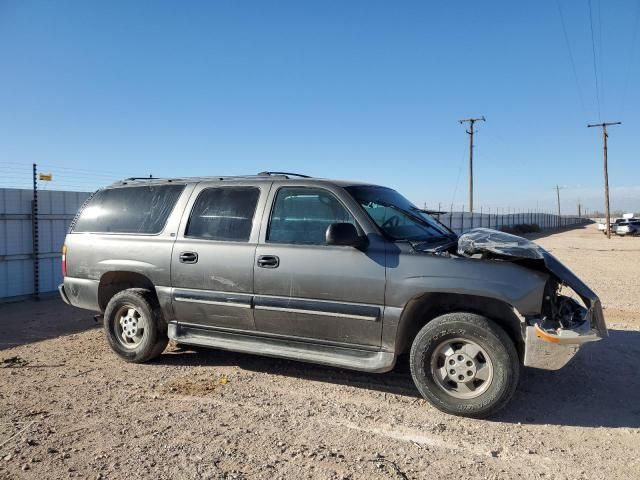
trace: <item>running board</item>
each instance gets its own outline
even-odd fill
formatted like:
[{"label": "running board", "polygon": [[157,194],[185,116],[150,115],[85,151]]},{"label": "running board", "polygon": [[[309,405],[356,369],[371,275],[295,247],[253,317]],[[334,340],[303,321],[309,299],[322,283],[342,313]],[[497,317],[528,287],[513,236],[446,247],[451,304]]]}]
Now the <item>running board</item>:
[{"label": "running board", "polygon": [[306,342],[224,331],[171,322],[168,326],[168,335],[170,339],[183,344],[208,347],[232,351],[287,359],[355,370],[380,373],[392,370],[395,364],[396,356],[391,352],[371,351],[310,343]]}]

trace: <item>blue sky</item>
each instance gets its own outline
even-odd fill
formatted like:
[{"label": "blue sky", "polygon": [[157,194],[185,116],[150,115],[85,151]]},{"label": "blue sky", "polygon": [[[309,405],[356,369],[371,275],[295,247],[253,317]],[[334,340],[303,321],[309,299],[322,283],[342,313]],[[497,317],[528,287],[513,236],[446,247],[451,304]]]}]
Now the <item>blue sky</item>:
[{"label": "blue sky", "polygon": [[[601,133],[585,124],[605,120],[620,120],[624,125],[610,129],[609,158],[613,208],[640,211],[637,145],[640,103],[640,1],[591,0],[599,90],[600,116],[597,105],[588,1],[471,2],[311,1],[173,1],[46,2],[0,1],[0,185],[27,185],[32,161],[55,174],[50,188],[95,188],[117,177],[150,174],[160,176],[248,174],[267,169],[300,172],[316,176],[365,180],[393,186],[418,204],[467,204],[467,137],[457,119],[484,114],[488,121],[477,128],[475,156],[476,206],[550,209],[555,205],[553,186],[560,183],[566,211],[574,211],[579,197],[588,209],[603,208]],[[561,5],[575,70],[574,75],[557,5]]]}]

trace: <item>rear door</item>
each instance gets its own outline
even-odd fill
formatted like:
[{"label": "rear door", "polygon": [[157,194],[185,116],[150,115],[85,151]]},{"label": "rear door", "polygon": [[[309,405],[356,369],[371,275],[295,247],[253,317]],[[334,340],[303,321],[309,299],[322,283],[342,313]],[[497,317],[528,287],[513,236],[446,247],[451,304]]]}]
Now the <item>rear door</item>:
[{"label": "rear door", "polygon": [[275,183],[270,194],[270,213],[265,213],[254,269],[254,296],[256,329],[260,332],[300,338],[321,342],[373,347],[380,346],[385,285],[385,262],[384,243],[375,235],[369,235],[369,245],[364,251],[348,246],[330,246],[325,243],[325,231],[331,223],[347,222],[354,223],[361,233],[366,234],[354,201],[341,188],[329,185],[287,183]]},{"label": "rear door", "polygon": [[197,186],[185,211],[173,250],[171,268],[173,305],[176,318],[179,322],[211,327],[222,327],[249,330],[254,330],[252,306],[254,256],[258,238],[261,216],[271,182],[247,183],[237,182],[229,183],[219,182],[212,184],[202,184]]}]

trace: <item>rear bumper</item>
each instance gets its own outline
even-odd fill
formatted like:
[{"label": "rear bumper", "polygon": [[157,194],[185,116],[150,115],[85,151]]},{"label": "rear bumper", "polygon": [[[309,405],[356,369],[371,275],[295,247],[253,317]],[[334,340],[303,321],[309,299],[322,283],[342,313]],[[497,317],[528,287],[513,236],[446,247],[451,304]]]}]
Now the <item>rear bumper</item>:
[{"label": "rear bumper", "polygon": [[66,293],[64,288],[64,284],[60,284],[58,287],[58,290],[62,299],[67,305],[71,305],[71,303]]},{"label": "rear bumper", "polygon": [[73,306],[94,311],[101,311],[98,302],[98,298],[99,282],[94,280],[83,279],[71,277],[65,277],[63,284],[57,287],[64,302]]}]

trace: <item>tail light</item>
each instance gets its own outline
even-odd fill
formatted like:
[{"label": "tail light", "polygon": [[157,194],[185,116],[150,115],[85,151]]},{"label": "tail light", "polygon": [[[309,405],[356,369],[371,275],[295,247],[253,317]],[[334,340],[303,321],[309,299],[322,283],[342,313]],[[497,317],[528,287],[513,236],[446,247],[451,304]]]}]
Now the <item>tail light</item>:
[{"label": "tail light", "polygon": [[62,249],[62,253],[61,264],[63,278],[67,276],[67,272],[66,257],[67,249],[66,245],[63,245]]}]

